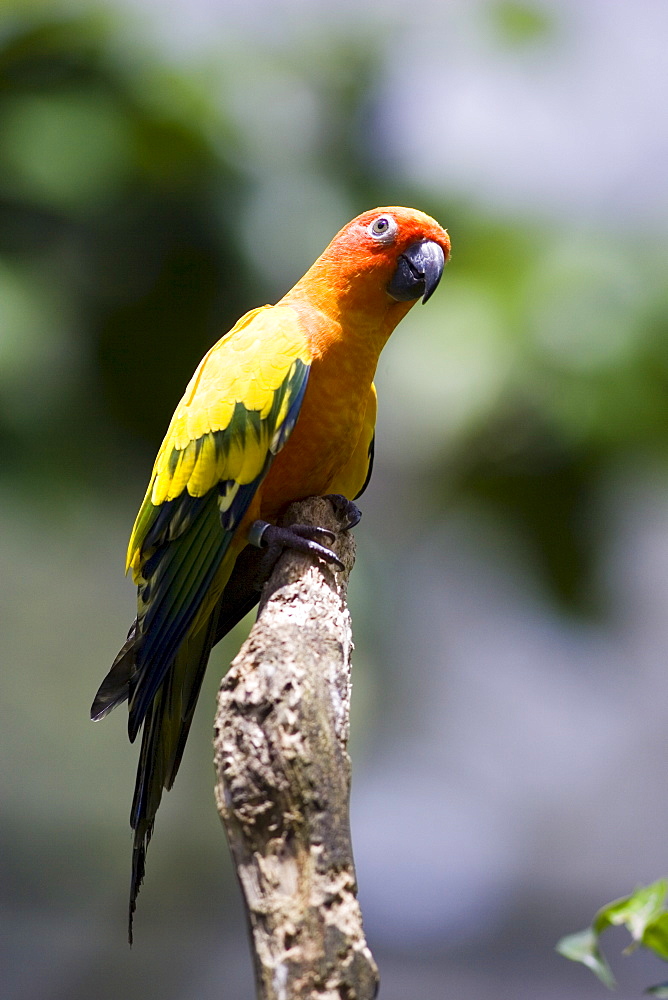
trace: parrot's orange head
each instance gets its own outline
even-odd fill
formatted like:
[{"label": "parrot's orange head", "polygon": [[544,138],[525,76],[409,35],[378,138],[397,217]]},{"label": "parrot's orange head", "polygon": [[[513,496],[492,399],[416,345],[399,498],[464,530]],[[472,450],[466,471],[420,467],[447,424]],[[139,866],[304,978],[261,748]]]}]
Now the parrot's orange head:
[{"label": "parrot's orange head", "polygon": [[447,232],[431,217],[417,210],[401,207],[386,207],[368,211],[354,219],[336,235],[320,259],[341,290],[361,300],[382,296],[388,304],[400,302],[412,304],[420,298],[425,303],[437,287],[450,252],[450,241]]}]

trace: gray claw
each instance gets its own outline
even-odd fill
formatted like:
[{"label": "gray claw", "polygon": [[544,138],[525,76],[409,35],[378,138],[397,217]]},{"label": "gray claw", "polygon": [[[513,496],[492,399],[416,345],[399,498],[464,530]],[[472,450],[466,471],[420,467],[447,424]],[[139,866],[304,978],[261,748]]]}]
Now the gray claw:
[{"label": "gray claw", "polygon": [[255,521],[249,530],[248,539],[250,543],[260,548],[266,548],[267,552],[263,562],[263,571],[266,563],[269,573],[282,551],[286,548],[315,555],[343,571],[344,565],[332,550],[320,544],[313,536],[324,536],[327,541],[333,542],[337,536],[327,529],[314,526],[297,524],[284,528],[261,521]]},{"label": "gray claw", "polygon": [[339,494],[328,494],[323,498],[330,501],[338,515],[346,518],[348,523],[344,526],[343,530],[350,530],[358,524],[363,514],[354,502]]}]

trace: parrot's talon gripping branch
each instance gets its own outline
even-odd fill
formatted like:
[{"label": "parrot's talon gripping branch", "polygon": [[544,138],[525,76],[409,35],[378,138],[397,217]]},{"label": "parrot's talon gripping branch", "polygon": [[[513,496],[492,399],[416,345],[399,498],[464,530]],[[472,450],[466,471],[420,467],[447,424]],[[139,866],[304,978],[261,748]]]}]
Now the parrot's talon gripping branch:
[{"label": "parrot's talon gripping branch", "polygon": [[342,530],[348,531],[358,525],[362,516],[362,512],[353,501],[340,494],[328,494],[323,498],[330,501],[338,516],[345,522]]},{"label": "parrot's talon gripping branch", "polygon": [[278,558],[285,549],[291,549],[299,552],[312,554],[335,566],[339,570],[343,570],[343,564],[333,551],[317,541],[318,535],[331,544],[337,536],[330,530],[314,525],[295,524],[288,527],[282,527],[258,520],[252,524],[247,536],[250,544],[267,550],[263,564],[272,568]]}]

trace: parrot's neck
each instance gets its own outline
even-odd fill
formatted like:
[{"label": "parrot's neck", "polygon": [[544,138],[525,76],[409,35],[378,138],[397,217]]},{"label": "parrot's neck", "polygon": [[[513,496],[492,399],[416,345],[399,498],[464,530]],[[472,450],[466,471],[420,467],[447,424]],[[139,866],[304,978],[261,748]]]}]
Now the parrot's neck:
[{"label": "parrot's neck", "polygon": [[302,285],[303,279],[281,300],[280,305],[288,305],[296,311],[310,343],[314,358],[322,357],[343,351],[351,358],[356,357],[359,363],[364,359],[373,360],[374,371],[381,351],[392,332],[414,303],[394,301],[384,289],[371,286],[360,294],[357,289],[345,288],[339,294],[333,295],[331,287],[324,280],[310,281],[307,291]]}]

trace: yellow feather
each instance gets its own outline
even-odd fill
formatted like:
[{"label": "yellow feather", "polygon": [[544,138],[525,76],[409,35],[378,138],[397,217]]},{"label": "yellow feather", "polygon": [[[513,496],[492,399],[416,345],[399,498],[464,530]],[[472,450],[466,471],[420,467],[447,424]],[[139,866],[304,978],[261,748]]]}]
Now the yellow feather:
[{"label": "yellow feather", "polygon": [[223,512],[227,511],[231,506],[238,492],[240,484],[237,482],[232,482],[230,486],[222,493],[219,502],[219,509]]},{"label": "yellow feather", "polygon": [[215,443],[214,438],[210,435],[206,435],[202,440],[198,457],[186,486],[191,496],[203,496],[216,483],[217,463]]},{"label": "yellow feather", "polygon": [[[233,479],[236,484],[221,500],[221,510],[229,509],[239,486],[252,482],[262,472],[270,445],[286,416],[291,400],[288,393],[283,399],[275,425],[270,428],[263,425],[258,440],[249,423],[244,441],[233,439],[225,449],[217,448],[213,433],[226,433],[232,420],[237,402],[258,414],[261,421],[266,421],[274,404],[275,394],[290,375],[297,359],[309,366],[311,359],[310,349],[295,312],[288,304],[252,310],[239,320],[233,329],[214,345],[204,357],[190,381],[172,419],[156,459],[146,497],[136,521],[128,549],[127,567],[135,574],[140,572],[142,542],[147,528],[146,503],[156,506],[175,499],[186,489],[191,496],[202,496],[218,482]],[[196,458],[196,444],[199,440],[199,452]]]}]

